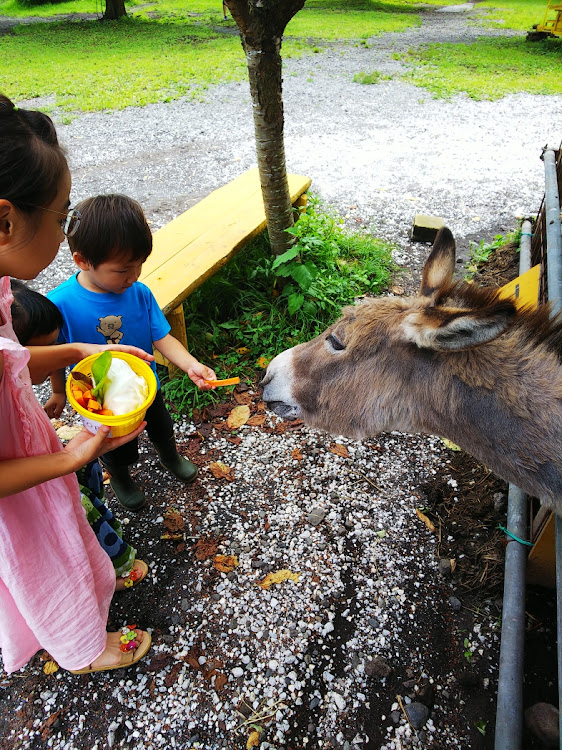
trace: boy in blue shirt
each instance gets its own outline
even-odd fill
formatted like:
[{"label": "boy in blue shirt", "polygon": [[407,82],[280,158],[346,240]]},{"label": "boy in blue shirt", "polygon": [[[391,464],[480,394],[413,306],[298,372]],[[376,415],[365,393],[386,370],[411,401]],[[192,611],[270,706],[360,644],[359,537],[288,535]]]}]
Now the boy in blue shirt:
[{"label": "boy in blue shirt", "polygon": [[[76,206],[82,216],[79,227],[69,240],[69,245],[79,271],[47,295],[59,309],[64,320],[59,341],[71,342],[134,344],[150,352],[153,346],[179,368],[183,370],[200,389],[207,390],[211,387],[206,381],[216,379],[214,371],[196,360],[170,332],[170,326],[149,289],[137,280],[143,264],[152,251],[152,236],[141,207],[137,202],[123,195],[105,195],[87,199]],[[159,387],[155,400],[146,412],[147,432],[158,453],[161,462],[176,478],[189,483],[195,479],[198,470],[194,464],[178,454],[173,431],[173,424]],[[138,461],[138,441],[134,440],[102,456],[102,463],[111,475],[110,484],[120,504],[131,511],[139,511],[147,503],[144,494],[129,475],[129,466]],[[54,390],[57,379],[64,381],[64,371],[51,376]],[[150,363],[156,372],[155,363]]]}]

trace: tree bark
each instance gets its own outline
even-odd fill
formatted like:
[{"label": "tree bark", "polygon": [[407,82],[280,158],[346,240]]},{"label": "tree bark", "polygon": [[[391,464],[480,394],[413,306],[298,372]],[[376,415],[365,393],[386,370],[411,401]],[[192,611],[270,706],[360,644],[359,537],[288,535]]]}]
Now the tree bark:
[{"label": "tree bark", "polygon": [[284,144],[284,118],[282,94],[282,64],[281,53],[282,35],[289,20],[304,6],[305,0],[225,0],[227,5],[241,33],[242,43],[246,55],[252,101],[258,166],[268,229],[273,255],[279,255],[292,245],[294,240],[285,230],[293,225],[294,221],[287,177]]},{"label": "tree bark", "polygon": [[116,20],[127,15],[125,7],[124,0],[106,0],[106,7],[104,15],[102,20]]}]

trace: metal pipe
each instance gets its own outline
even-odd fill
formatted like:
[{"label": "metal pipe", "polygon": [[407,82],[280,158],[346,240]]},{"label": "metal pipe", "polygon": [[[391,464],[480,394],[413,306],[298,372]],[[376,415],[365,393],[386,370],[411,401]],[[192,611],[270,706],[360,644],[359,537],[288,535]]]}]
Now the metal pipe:
[{"label": "metal pipe", "polygon": [[[495,736],[495,750],[521,750],[523,722],[523,687],[525,604],[525,578],[527,550],[523,544],[508,536],[506,549],[503,604]],[[509,484],[507,526],[510,532],[523,539],[527,537],[527,495],[515,485]],[[521,274],[530,269],[531,253],[531,222],[525,221],[522,226],[519,272]]]},{"label": "metal pipe", "polygon": [[556,156],[553,149],[547,149],[543,156],[545,167],[545,209],[547,252],[547,279],[548,299],[551,305],[553,314],[562,311],[562,245],[560,211],[560,200],[558,186],[556,164]]},{"label": "metal pipe", "polygon": [[[548,298],[553,315],[562,311],[562,243],[560,213],[560,201],[556,165],[556,155],[553,149],[546,149],[543,156],[545,167],[545,208],[547,251],[547,282]],[[556,515],[555,524],[556,566],[557,613],[557,643],[559,736],[562,741],[562,519]]]}]

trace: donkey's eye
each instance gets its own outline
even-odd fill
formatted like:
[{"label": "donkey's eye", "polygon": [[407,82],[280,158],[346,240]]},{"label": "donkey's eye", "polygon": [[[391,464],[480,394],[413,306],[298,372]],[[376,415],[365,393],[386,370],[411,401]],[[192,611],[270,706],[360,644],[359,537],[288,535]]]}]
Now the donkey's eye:
[{"label": "donkey's eye", "polygon": [[326,341],[329,347],[330,348],[335,351],[341,351],[345,350],[345,346],[343,343],[335,334],[332,333],[327,336]]}]

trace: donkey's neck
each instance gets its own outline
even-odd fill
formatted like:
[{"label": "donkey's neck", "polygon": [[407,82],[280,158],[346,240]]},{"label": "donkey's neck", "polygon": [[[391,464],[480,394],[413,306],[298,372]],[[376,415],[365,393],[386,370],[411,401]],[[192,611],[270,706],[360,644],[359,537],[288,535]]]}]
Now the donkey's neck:
[{"label": "donkey's neck", "polygon": [[422,409],[415,409],[414,430],[438,434],[451,440],[487,466],[500,477],[513,482],[523,490],[562,512],[562,442],[561,401],[552,394],[541,400],[539,392],[534,399],[532,394],[521,392],[522,400],[527,399],[528,403],[519,403],[517,408],[511,408],[499,399],[497,392],[485,388],[469,386],[458,377],[453,377],[449,402],[437,401],[429,409],[427,402]]}]

